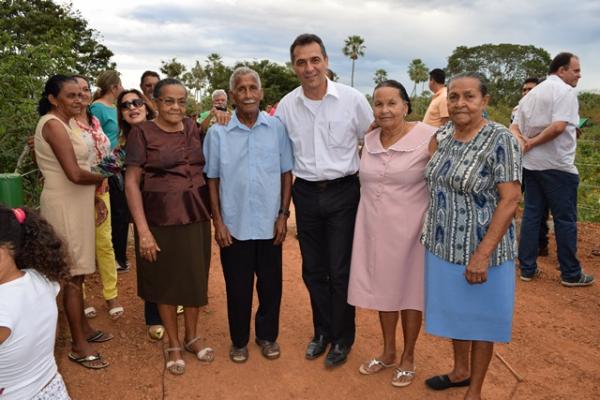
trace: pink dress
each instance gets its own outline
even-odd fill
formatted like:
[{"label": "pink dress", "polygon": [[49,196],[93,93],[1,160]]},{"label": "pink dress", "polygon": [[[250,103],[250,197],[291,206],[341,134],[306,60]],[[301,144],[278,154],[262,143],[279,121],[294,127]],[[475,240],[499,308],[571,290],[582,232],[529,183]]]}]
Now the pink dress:
[{"label": "pink dress", "polygon": [[429,159],[428,145],[437,128],[418,122],[414,128],[386,150],[381,145],[379,128],[366,135],[360,166],[361,197],[356,219],[348,295],[348,304],[380,311],[394,311],[409,309],[422,311],[424,307],[424,248],[419,240],[428,203],[428,194],[424,174],[426,165]]}]

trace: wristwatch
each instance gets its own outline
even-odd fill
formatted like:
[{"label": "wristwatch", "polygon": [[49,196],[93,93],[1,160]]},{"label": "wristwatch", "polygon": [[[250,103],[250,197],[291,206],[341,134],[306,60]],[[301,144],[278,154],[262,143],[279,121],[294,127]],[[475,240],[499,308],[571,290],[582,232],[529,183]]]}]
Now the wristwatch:
[{"label": "wristwatch", "polygon": [[278,214],[281,215],[285,215],[283,216],[288,217],[290,216],[290,212],[289,209],[281,209],[283,208],[279,209]]}]

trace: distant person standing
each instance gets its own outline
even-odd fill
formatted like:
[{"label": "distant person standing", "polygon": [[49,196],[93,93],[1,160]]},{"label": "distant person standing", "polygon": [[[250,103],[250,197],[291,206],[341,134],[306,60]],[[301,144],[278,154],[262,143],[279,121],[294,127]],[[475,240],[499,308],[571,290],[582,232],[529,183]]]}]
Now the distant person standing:
[{"label": "distant person standing", "polygon": [[577,193],[579,182],[578,171],[574,163],[577,143],[576,130],[579,120],[579,106],[575,88],[581,76],[580,59],[573,54],[564,52],[557,55],[551,62],[547,79],[539,85],[519,102],[519,108],[512,127],[514,133],[523,137],[523,174],[525,189],[525,207],[522,222],[518,256],[521,266],[521,279],[527,282],[536,276],[537,264],[539,228],[544,216],[544,209],[549,206],[554,222],[558,260],[561,272],[561,284],[568,287],[587,286],[594,282],[594,277],[583,272],[580,262],[577,257]]},{"label": "distant person standing", "polygon": [[448,122],[449,118],[447,103],[447,89],[445,85],[445,72],[441,69],[436,68],[429,72],[429,88],[433,95],[430,103],[423,119],[423,123],[436,127],[440,127],[444,125]]},{"label": "distant person standing", "polygon": [[156,85],[160,80],[160,76],[156,71],[147,70],[142,74],[140,82],[140,87],[142,91],[144,103],[151,111],[155,115],[157,111],[157,108],[153,100],[152,94]]},{"label": "distant person standing", "polygon": [[[548,222],[547,221],[549,217],[549,209],[546,207],[544,214],[545,216],[542,220],[540,226],[539,239],[538,256],[548,256],[549,252],[548,244],[549,244],[548,234],[549,232]],[[527,79],[523,82],[521,90],[522,96],[523,98],[526,95],[536,86],[541,82],[537,77],[532,77]],[[510,120],[512,125],[519,107],[517,104],[512,111]],[[523,142],[521,136],[517,135],[517,139],[520,143],[523,147]],[[522,189],[524,192],[524,185],[522,185]]]},{"label": "distant person standing", "polygon": [[371,107],[363,94],[352,88],[327,79],[328,59],[322,40],[314,34],[302,34],[295,39],[290,49],[292,65],[302,85],[283,97],[277,108],[276,115],[286,126],[294,151],[294,174],[296,178],[292,189],[302,261],[303,279],[309,291],[313,315],[314,336],[308,345],[305,355],[307,359],[315,359],[325,352],[328,344],[333,343],[325,361],[326,367],[334,367],[345,362],[355,339],[355,309],[347,303],[347,295],[355,218],[360,196],[360,190],[357,172],[359,167],[358,146],[373,119]]},{"label": "distant person standing", "polygon": [[[102,129],[111,142],[111,149],[117,148],[119,138],[119,129],[117,117],[116,101],[119,95],[123,90],[119,72],[112,70],[107,70],[99,74],[96,81],[97,90],[94,95],[93,102],[90,107],[90,111],[100,122]],[[110,197],[112,240],[118,272],[125,272],[129,270],[126,254],[127,240],[130,218],[124,191],[123,173],[118,173],[108,178]]]}]

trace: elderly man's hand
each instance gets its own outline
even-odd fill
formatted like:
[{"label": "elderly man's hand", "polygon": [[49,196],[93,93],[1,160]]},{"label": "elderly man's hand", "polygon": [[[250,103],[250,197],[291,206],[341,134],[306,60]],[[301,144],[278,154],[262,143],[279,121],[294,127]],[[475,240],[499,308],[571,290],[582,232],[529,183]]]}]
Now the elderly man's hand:
[{"label": "elderly man's hand", "polygon": [[222,125],[227,125],[231,119],[231,113],[224,111],[219,110],[213,107],[212,112],[215,118],[217,124]]},{"label": "elderly man's hand", "polygon": [[225,247],[229,246],[233,243],[231,235],[226,225],[221,221],[214,223],[215,231],[215,239],[217,243],[220,247]]},{"label": "elderly man's hand", "polygon": [[274,240],[273,244],[278,245],[283,243],[286,237],[287,233],[287,217],[281,213],[276,220],[274,227]]},{"label": "elderly man's hand", "polygon": [[464,274],[467,281],[471,284],[478,284],[482,283],[487,282],[489,257],[482,255],[476,251],[475,251],[470,260],[467,266]]}]

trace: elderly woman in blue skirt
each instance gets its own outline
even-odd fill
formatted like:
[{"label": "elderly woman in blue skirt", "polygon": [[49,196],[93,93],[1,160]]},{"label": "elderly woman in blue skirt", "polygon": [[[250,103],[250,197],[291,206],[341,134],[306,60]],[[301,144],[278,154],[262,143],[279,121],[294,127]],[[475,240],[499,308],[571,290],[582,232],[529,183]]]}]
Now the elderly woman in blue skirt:
[{"label": "elderly woman in blue skirt", "polygon": [[426,248],[425,324],[427,333],[452,338],[454,354],[454,368],[450,373],[433,377],[426,381],[427,386],[436,391],[453,387],[468,386],[464,399],[480,399],[483,382],[493,351],[493,342],[510,342],[514,301],[514,260],[516,256],[516,241],[513,217],[520,199],[521,157],[518,143],[506,127],[483,118],[483,113],[489,99],[483,78],[477,74],[462,74],[451,79],[448,89],[448,106],[451,122],[440,129],[430,144],[430,150],[433,154],[425,172],[430,194],[430,205],[427,212],[422,241]]}]

